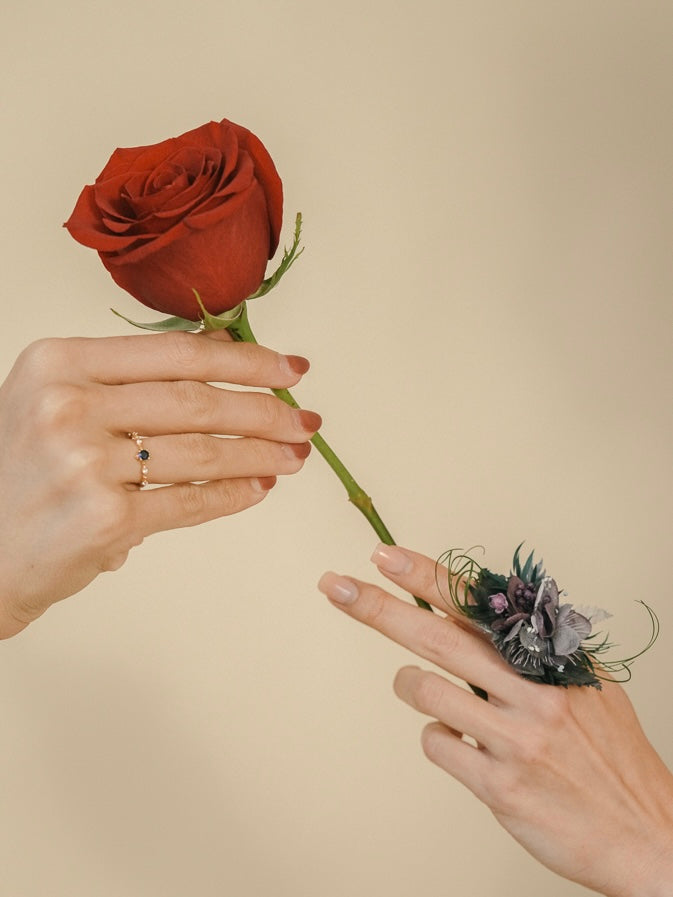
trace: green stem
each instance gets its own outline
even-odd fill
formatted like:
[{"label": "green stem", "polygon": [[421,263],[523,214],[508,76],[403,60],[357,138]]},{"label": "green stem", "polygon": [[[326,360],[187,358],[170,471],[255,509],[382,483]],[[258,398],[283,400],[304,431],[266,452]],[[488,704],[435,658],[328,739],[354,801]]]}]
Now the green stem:
[{"label": "green stem", "polygon": [[[373,505],[372,499],[359,485],[334,451],[319,432],[312,437],[311,442],[333,470],[346,489],[349,501],[364,515],[382,542],[388,545],[396,544],[391,534]],[[250,343],[258,343],[249,323],[246,304],[243,303],[241,315],[227,327],[235,340]],[[292,408],[300,407],[288,389],[272,389],[273,393]],[[416,602],[419,606],[432,611],[431,606],[424,600],[414,596]]]}]

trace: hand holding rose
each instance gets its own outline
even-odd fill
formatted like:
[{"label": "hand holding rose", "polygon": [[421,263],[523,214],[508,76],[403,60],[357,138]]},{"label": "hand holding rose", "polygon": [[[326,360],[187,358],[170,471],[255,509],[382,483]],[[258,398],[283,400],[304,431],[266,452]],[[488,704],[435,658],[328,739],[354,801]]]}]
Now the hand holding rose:
[{"label": "hand holding rose", "polygon": [[[168,320],[147,324],[130,323],[145,329],[167,331],[227,329],[236,341],[257,343],[249,321],[246,303],[269,293],[300,255],[301,214],[296,217],[293,245],[284,251],[279,267],[264,280],[265,266],[277,249],[282,222],[283,200],[282,184],[271,157],[261,141],[250,130],[225,119],[211,122],[155,145],[116,149],[93,185],[85,186],[65,227],[77,241],[98,251],[100,259],[117,283],[145,305],[172,315]],[[361,511],[383,542],[394,541],[370,498],[320,433],[310,439],[345,487],[350,502]],[[288,388],[273,388],[275,395],[295,410],[300,408]]]},{"label": "hand holding rose", "polygon": [[[415,709],[437,720],[424,727],[422,742],[427,757],[466,786],[491,809],[497,820],[535,857],[558,874],[611,897],[666,897],[673,892],[673,777],[645,737],[625,692],[617,683],[605,682],[602,689],[549,687],[522,679],[499,655],[492,644],[450,607],[436,586],[436,562],[407,550],[380,545],[372,559],[385,576],[412,594],[421,596],[447,616],[434,615],[401,601],[376,586],[328,572],[319,586],[336,606],[449,673],[488,691],[488,703],[435,672],[406,666],[395,679],[395,693]],[[474,744],[462,739],[470,735]]]},{"label": "hand holding rose", "polygon": [[[226,331],[198,335],[182,333],[97,339],[42,340],[26,348],[0,389],[0,490],[3,512],[0,522],[0,638],[15,635],[55,602],[81,590],[101,572],[120,568],[131,549],[153,532],[192,525],[240,511],[259,503],[275,483],[275,476],[299,471],[311,448],[308,441],[322,423],[315,412],[294,410],[270,394],[248,391],[232,391],[208,385],[212,382],[280,388],[295,385],[309,366],[302,357],[281,355],[266,348],[233,342]],[[149,482],[168,486],[140,491],[141,468],[136,445],[127,435],[135,430],[142,435]]]}]

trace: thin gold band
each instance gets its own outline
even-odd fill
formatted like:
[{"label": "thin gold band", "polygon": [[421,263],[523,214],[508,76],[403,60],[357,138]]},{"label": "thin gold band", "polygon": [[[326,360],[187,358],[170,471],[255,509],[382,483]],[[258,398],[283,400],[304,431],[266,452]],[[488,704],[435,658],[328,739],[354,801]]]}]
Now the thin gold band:
[{"label": "thin gold band", "polygon": [[149,471],[146,462],[150,457],[149,451],[143,447],[143,438],[135,431],[128,434],[129,438],[133,440],[137,446],[137,450],[134,457],[140,462],[141,477],[139,483],[141,489],[149,485]]}]

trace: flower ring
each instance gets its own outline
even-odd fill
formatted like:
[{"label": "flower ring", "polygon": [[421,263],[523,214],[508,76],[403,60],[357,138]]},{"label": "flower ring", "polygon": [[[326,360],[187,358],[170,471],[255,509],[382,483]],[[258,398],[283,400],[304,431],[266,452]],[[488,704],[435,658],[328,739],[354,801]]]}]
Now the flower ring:
[{"label": "flower ring", "polygon": [[567,687],[571,685],[601,687],[601,679],[609,678],[604,674],[621,673],[626,681],[630,676],[630,667],[634,660],[650,648],[658,636],[659,624],[655,612],[642,601],[650,617],[652,632],[648,645],[636,654],[620,660],[603,660],[601,656],[613,646],[593,631],[594,624],[611,616],[609,612],[593,607],[575,609],[572,604],[559,602],[567,594],[559,590],[556,581],[544,571],[542,561],[536,563],[533,551],[524,563],[520,557],[520,544],[514,554],[511,572],[508,576],[490,571],[476,562],[470,553],[455,549],[446,552],[437,563],[447,562],[449,594],[455,607],[488,634],[503,659],[523,677],[537,682]]}]

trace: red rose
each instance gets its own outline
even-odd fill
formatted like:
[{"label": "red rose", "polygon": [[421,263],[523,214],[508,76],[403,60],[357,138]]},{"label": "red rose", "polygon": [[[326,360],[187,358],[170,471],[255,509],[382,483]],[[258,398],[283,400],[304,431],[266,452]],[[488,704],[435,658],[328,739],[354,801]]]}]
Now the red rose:
[{"label": "red rose", "polygon": [[259,139],[251,131],[226,120],[210,123],[153,146],[116,149],[95,183],[84,188],[65,227],[78,242],[97,250],[102,262],[118,284],[147,306],[168,314],[197,321],[201,313],[192,289],[197,290],[207,311],[215,315],[232,308],[256,291],[264,278],[267,260],[273,256],[278,244],[282,218],[282,185],[272,159]]}]

